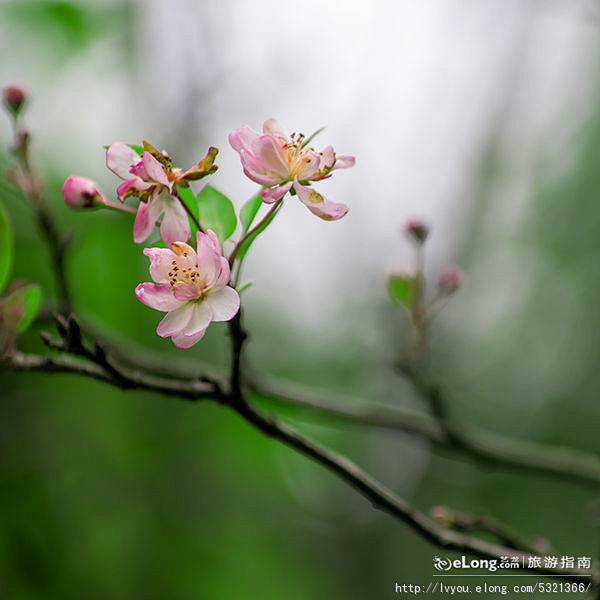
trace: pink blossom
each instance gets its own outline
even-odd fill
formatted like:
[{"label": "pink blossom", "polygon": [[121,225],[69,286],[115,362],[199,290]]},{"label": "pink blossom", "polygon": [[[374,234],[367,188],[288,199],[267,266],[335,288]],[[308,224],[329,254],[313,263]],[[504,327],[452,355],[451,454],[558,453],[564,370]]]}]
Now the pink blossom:
[{"label": "pink blossom", "polygon": [[139,196],[140,202],[134,226],[134,242],[139,243],[144,242],[151,234],[160,215],[164,214],[160,228],[161,237],[167,246],[178,240],[188,240],[191,233],[190,226],[186,212],[177,198],[171,195],[172,185],[162,164],[148,152],[144,151],[141,157],[131,148],[124,143],[118,142],[111,145],[107,151],[107,167],[125,181],[117,187],[118,198],[122,201],[130,195]]},{"label": "pink blossom", "polygon": [[266,188],[262,192],[262,200],[267,203],[274,203],[283,198],[288,191],[292,190],[313,213],[325,220],[335,220],[344,216],[349,209],[345,204],[331,202],[306,184],[312,181],[316,181],[330,177],[332,172],[337,169],[352,167],[355,163],[355,158],[351,156],[336,156],[332,146],[327,146],[322,152],[317,152],[311,147],[304,147],[305,135],[293,133],[289,140],[275,119],[268,119],[263,126],[263,136],[245,126],[230,134],[229,139],[231,146],[239,153],[244,171],[248,177]]},{"label": "pink blossom", "polygon": [[160,337],[171,337],[177,348],[188,349],[199,341],[212,321],[227,321],[233,318],[239,309],[240,299],[236,290],[228,286],[230,275],[230,265],[226,258],[222,256],[218,240],[213,231],[209,230],[206,234],[198,231],[197,240],[197,251],[184,242],[178,241],[172,243],[170,249],[156,248],[144,248],[144,254],[150,258],[150,274],[157,285],[148,282],[138,285],[135,291],[136,297],[149,307],[167,313],[158,326],[157,332]]},{"label": "pink blossom", "polygon": [[176,194],[175,186],[188,187],[189,182],[203,177],[215,171],[217,167],[213,164],[218,150],[211,147],[206,157],[195,166],[184,173],[179,169],[173,168],[169,156],[164,152],[160,152],[144,141],[145,150],[140,157],[136,151],[124,143],[116,142],[107,149],[107,167],[125,181],[117,187],[118,198],[123,202],[128,196],[137,196],[140,200],[134,227],[134,242],[139,243],[144,242],[151,234],[159,217],[163,215],[160,227],[161,236],[167,247],[176,241],[186,241],[190,238],[191,230],[187,214]]},{"label": "pink blossom", "polygon": [[99,205],[104,204],[105,199],[95,182],[88,178],[75,175],[71,175],[66,180],[62,188],[65,203],[72,208],[88,208]]}]

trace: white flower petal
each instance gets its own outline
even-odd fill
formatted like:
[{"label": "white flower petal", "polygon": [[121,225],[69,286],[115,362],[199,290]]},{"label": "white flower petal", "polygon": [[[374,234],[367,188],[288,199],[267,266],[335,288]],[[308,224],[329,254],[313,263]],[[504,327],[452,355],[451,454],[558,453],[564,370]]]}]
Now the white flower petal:
[{"label": "white flower petal", "polygon": [[240,306],[240,298],[238,292],[232,288],[227,286],[209,294],[206,298],[203,303],[210,305],[212,312],[212,320],[218,322],[227,321],[233,318],[238,311]]},{"label": "white flower petal", "polygon": [[159,324],[157,328],[157,334],[161,337],[168,337],[185,329],[193,315],[193,304],[188,302],[184,304],[179,308],[168,313]]}]

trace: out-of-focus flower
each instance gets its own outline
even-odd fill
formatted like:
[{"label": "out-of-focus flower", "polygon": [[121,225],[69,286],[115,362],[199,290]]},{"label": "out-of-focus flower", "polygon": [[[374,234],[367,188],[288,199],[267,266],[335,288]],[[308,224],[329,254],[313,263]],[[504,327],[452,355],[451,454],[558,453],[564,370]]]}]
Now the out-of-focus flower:
[{"label": "out-of-focus flower", "polygon": [[26,95],[24,90],[19,86],[14,85],[5,87],[2,91],[2,97],[3,103],[6,108],[15,118],[19,113],[26,101]]},{"label": "out-of-focus flower", "polygon": [[437,522],[441,526],[446,528],[451,527],[455,520],[455,513],[448,507],[443,505],[434,506],[431,510],[431,515]]},{"label": "out-of-focus flower", "polygon": [[150,273],[155,283],[143,283],[137,286],[135,293],[138,299],[149,307],[167,313],[158,326],[157,332],[160,337],[171,337],[177,348],[188,349],[199,341],[212,321],[227,321],[233,318],[239,309],[240,299],[237,291],[227,285],[230,278],[230,266],[226,258],[222,256],[217,236],[209,229],[206,234],[199,232],[197,238],[197,251],[184,242],[178,241],[173,243],[170,249],[154,248],[144,248],[144,254],[150,258]]},{"label": "out-of-focus flower", "polygon": [[335,169],[352,167],[355,163],[355,158],[351,156],[336,156],[332,146],[327,146],[322,152],[317,152],[311,147],[305,147],[305,135],[293,133],[289,139],[275,119],[268,119],[263,126],[263,136],[244,126],[229,135],[230,145],[239,153],[245,174],[253,181],[267,187],[262,192],[262,200],[267,203],[274,203],[283,198],[288,191],[292,190],[313,213],[325,220],[336,220],[347,214],[348,208],[345,204],[331,202],[306,184],[310,182],[328,178]]},{"label": "out-of-focus flower", "polygon": [[419,244],[423,244],[427,238],[429,233],[429,226],[420,219],[414,218],[407,221],[405,228],[406,233]]},{"label": "out-of-focus flower", "polygon": [[104,204],[105,200],[104,196],[95,182],[88,178],[71,174],[66,180],[62,189],[65,203],[72,208],[78,209],[83,208],[88,208]]},{"label": "out-of-focus flower", "polygon": [[461,286],[464,280],[464,275],[462,270],[456,266],[449,266],[444,269],[440,276],[438,285],[439,287],[440,294],[445,295],[450,295],[457,291]]},{"label": "out-of-focus flower", "polygon": [[134,241],[138,243],[144,242],[151,234],[159,217],[163,215],[160,227],[161,236],[167,247],[176,241],[188,241],[191,231],[187,214],[179,199],[174,195],[176,186],[187,187],[190,181],[199,179],[214,172],[217,168],[213,162],[219,150],[211,147],[206,157],[195,166],[185,172],[173,167],[169,156],[164,152],[159,152],[145,141],[144,150],[141,156],[127,144],[116,142],[107,149],[107,167],[125,181],[117,187],[118,198],[123,202],[128,196],[137,196],[140,201],[134,227]]}]

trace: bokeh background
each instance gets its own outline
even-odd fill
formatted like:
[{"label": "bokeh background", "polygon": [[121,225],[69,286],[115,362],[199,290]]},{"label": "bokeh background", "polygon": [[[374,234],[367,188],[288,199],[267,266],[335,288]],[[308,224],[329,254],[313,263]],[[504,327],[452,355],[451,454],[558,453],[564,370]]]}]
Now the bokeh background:
[{"label": "bokeh background", "polygon": [[[225,326],[214,325],[201,344],[184,354],[153,334],[159,315],[134,300],[133,287],[148,278],[146,261],[132,239],[132,220],[117,214],[68,212],[59,192],[70,173],[90,176],[112,195],[118,181],[104,166],[104,146],[118,140],[135,143],[147,138],[186,168],[203,156],[209,144],[220,147],[219,171],[211,180],[239,206],[256,191],[227,142],[228,133],[246,123],[257,130],[267,117],[277,117],[287,130],[309,132],[326,125],[318,141],[357,157],[357,166],[321,184],[321,191],[352,208],[341,222],[325,223],[291,200],[249,256],[244,275],[255,284],[244,295],[251,367],[307,386],[426,410],[393,368],[406,340],[406,319],[385,296],[386,273],[411,266],[412,253],[400,227],[408,215],[424,216],[433,227],[426,270],[432,286],[445,264],[461,264],[467,281],[436,321],[429,339],[433,372],[448,390],[452,415],[499,433],[599,452],[600,266],[600,3],[590,0],[292,1],[83,1],[5,0],[0,3],[0,84],[24,82],[31,94],[25,120],[32,133],[36,165],[43,172],[52,209],[64,231],[76,232],[68,267],[78,315],[128,351],[151,352],[173,366],[225,365],[228,350]],[[139,392],[123,392],[76,377],[0,373],[0,599],[294,599],[393,598],[395,583],[428,581],[436,549],[396,521],[373,510],[360,496],[318,466],[254,432],[230,412],[210,404],[194,406]],[[598,494],[579,485],[513,469],[485,468],[464,458],[438,455],[426,442],[408,435],[351,426],[273,405],[289,422],[320,441],[347,454],[425,511],[437,504],[494,515],[530,538],[544,534],[561,554],[597,558],[600,544]],[[13,277],[40,282],[49,301],[54,294],[48,258],[27,203],[2,179],[1,198],[17,238]],[[5,114],[0,119],[3,167],[9,166],[10,126]],[[43,351],[35,329],[21,341],[24,349]]]}]

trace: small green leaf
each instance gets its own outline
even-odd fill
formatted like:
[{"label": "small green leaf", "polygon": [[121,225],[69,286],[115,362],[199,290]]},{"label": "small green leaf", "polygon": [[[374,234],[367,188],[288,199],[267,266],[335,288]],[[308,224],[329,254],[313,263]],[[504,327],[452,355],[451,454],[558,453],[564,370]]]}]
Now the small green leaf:
[{"label": "small green leaf", "polygon": [[210,229],[214,231],[221,244],[231,236],[237,227],[237,219],[232,202],[223,194],[211,186],[206,186],[197,197],[197,201],[199,214],[199,220],[204,229]]},{"label": "small green leaf", "polygon": [[417,288],[418,279],[415,275],[409,274],[391,274],[388,279],[388,292],[392,300],[398,304],[406,308],[410,308],[413,304]]},{"label": "small green leaf", "polygon": [[9,275],[11,267],[13,250],[12,247],[12,237],[10,227],[5,212],[0,204],[0,292],[3,290]]},{"label": "small green leaf", "polygon": [[260,191],[244,204],[240,212],[240,217],[243,229],[241,230],[244,235],[249,229],[260,208],[263,203],[261,193]]},{"label": "small green leaf", "polygon": [[241,263],[253,242],[271,223],[283,205],[283,201],[281,199],[271,211],[268,215],[244,241],[240,246],[237,257],[240,262]]},{"label": "small green leaf", "polygon": [[30,325],[37,314],[41,301],[41,288],[35,284],[28,284],[17,288],[7,296],[3,305],[3,322],[12,326],[17,333],[23,333]]},{"label": "small green leaf", "polygon": [[[187,188],[178,187],[177,189],[180,196],[183,201],[190,210],[193,215],[199,220],[199,217],[198,202],[197,202],[193,192],[189,187]],[[192,227],[195,231],[196,227],[195,224],[191,222]]]},{"label": "small green leaf", "polygon": [[252,282],[248,282],[239,288],[238,293],[239,294],[241,295],[243,293],[248,289],[254,285],[254,283]]},{"label": "small green leaf", "polygon": [[302,145],[301,149],[303,149],[317,136],[325,129],[325,126],[322,127],[318,129],[307,138]]}]

